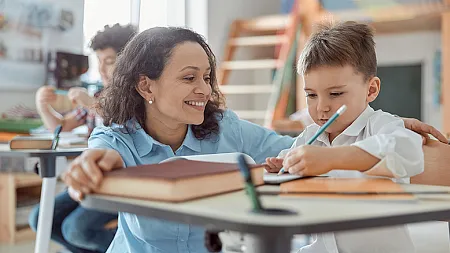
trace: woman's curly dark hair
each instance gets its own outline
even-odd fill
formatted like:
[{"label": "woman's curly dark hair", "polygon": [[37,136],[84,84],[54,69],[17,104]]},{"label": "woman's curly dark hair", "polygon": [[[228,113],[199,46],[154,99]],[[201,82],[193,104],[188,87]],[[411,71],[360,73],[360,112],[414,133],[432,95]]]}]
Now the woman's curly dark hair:
[{"label": "woman's curly dark hair", "polygon": [[144,128],[146,120],[145,102],[136,89],[140,76],[144,75],[153,80],[160,78],[173,50],[176,46],[185,42],[195,42],[201,45],[208,57],[211,70],[210,77],[210,84],[212,88],[211,100],[207,104],[204,113],[204,120],[202,124],[191,126],[193,133],[197,139],[203,139],[208,138],[213,134],[219,134],[219,121],[223,116],[223,109],[225,105],[223,96],[219,90],[217,85],[215,56],[202,36],[186,28],[170,27],[155,27],[144,31],[133,38],[126,46],[116,61],[116,67],[113,73],[112,82],[102,92],[99,98],[96,106],[106,125],[118,124],[123,126],[127,126],[127,122],[132,119],[136,119],[139,124]]},{"label": "woman's curly dark hair", "polygon": [[137,29],[132,25],[128,25],[122,26],[117,23],[112,26],[106,25],[102,31],[98,31],[96,35],[92,39],[90,42],[90,48],[95,51],[100,49],[101,50],[108,48],[112,48],[117,52],[115,53],[120,53],[131,38],[137,34]]}]

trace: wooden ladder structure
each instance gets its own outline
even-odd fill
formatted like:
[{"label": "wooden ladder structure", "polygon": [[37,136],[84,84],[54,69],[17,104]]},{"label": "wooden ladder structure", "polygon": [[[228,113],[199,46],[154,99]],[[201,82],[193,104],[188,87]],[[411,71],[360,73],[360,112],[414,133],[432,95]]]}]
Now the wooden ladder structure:
[{"label": "wooden ladder structure", "polygon": [[[293,68],[286,65],[290,50],[294,47],[296,36],[301,24],[302,24],[301,32],[302,36],[309,36],[310,28],[303,28],[303,24],[311,24],[312,22],[306,19],[312,18],[311,11],[314,8],[316,14],[320,8],[317,0],[296,0],[294,5],[290,14],[286,15],[278,15],[266,16],[245,20],[240,19],[233,21],[229,30],[228,39],[225,46],[223,59],[219,66],[218,77],[219,88],[225,95],[232,94],[244,94],[248,95],[261,94],[271,94],[278,88],[274,86],[275,79],[265,84],[228,84],[229,76],[232,71],[265,69],[281,71],[286,67]],[[238,48],[249,49],[259,47],[279,46],[278,57],[270,59],[234,60],[235,53]],[[236,111],[239,116],[244,119],[263,119],[267,120],[268,115],[272,115],[268,121],[277,120],[284,117],[284,114],[279,112],[285,111],[285,103],[280,103],[273,112],[267,108],[258,108],[258,110]],[[281,92],[280,97],[286,97],[286,93]]]}]

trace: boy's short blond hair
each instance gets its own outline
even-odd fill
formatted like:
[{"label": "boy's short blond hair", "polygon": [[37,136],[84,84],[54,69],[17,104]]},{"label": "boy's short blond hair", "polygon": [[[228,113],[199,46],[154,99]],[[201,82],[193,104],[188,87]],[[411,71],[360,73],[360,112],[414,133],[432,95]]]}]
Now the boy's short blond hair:
[{"label": "boy's short blond hair", "polygon": [[311,36],[307,42],[298,62],[298,73],[304,75],[311,70],[324,66],[340,66],[351,65],[357,71],[364,75],[367,80],[377,75],[377,62],[375,50],[374,33],[372,28],[368,25],[351,21],[340,23],[323,23],[318,25],[316,30]]}]

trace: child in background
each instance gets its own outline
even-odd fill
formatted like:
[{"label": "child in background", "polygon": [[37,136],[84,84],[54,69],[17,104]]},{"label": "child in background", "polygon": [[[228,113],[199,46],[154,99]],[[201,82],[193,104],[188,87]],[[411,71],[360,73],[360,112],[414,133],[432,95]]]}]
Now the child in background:
[{"label": "child in background", "polygon": [[[377,64],[373,34],[369,26],[353,22],[347,22],[334,25],[323,25],[308,41],[298,63],[299,74],[303,76],[309,113],[314,123],[306,128],[297,138],[290,150],[283,150],[277,158],[267,158],[267,171],[276,172],[283,167],[292,174],[308,176],[326,174],[332,177],[356,178],[378,176],[400,179],[407,179],[422,172],[424,168],[424,159],[421,136],[405,128],[403,120],[381,110],[375,111],[368,104],[376,99],[380,91],[380,79],[376,76]],[[408,253],[415,252],[414,246],[406,226],[395,226],[383,228],[313,235],[313,243],[300,249],[300,253],[352,253],[359,252]],[[342,105],[347,105],[347,110],[310,145],[304,145],[318,130]]]},{"label": "child in background", "polygon": [[[71,199],[67,189],[56,196],[51,237],[52,240],[62,245],[71,252],[76,253],[80,252],[89,253],[105,252],[109,246],[116,232],[116,228],[108,228],[110,224],[117,220],[117,214],[107,213],[83,208],[79,203]],[[57,125],[63,125],[63,131],[70,131],[79,126],[85,124],[88,126],[88,135],[99,121],[97,114],[92,108],[96,98],[89,95],[87,90],[79,87],[71,88],[67,97],[78,107],[72,111],[63,116],[54,110],[51,105],[55,101],[56,97],[53,87],[45,86],[39,89],[36,95],[36,103],[38,111],[44,122],[45,127],[53,131]],[[98,31],[91,41],[90,47],[94,50],[99,61],[99,70],[103,85],[106,87],[110,82],[115,65],[116,59],[130,39],[137,33],[137,29],[131,25],[123,25],[116,24],[112,26],[105,26],[104,30]],[[37,230],[39,210],[38,204],[29,215],[29,224],[33,230]]]},{"label": "child in background", "polygon": [[[52,107],[53,103],[57,102],[57,95],[53,86],[43,86],[36,92],[36,108],[46,128],[53,132],[57,125],[63,125],[63,131],[70,131],[82,125],[86,124],[88,128],[88,135],[92,132],[93,128],[101,123],[101,121],[92,107],[100,91],[90,95],[86,88],[76,87],[69,89],[67,97],[77,107],[63,116]],[[123,26],[118,23],[112,26],[106,25],[103,31],[98,31],[96,35],[91,39],[90,47],[95,53],[99,61],[98,70],[101,77],[103,86],[107,86],[112,77],[112,73],[115,67],[115,62],[118,55],[122,50],[126,44],[137,32],[136,26],[128,25]]]}]

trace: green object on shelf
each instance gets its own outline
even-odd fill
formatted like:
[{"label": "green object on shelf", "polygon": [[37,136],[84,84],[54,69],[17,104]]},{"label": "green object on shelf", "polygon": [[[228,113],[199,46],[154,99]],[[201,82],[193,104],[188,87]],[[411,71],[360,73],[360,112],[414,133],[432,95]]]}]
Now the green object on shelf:
[{"label": "green object on shelf", "polygon": [[43,123],[41,119],[21,118],[23,119],[0,119],[0,131],[5,132],[27,133],[32,129],[37,128],[43,125]]}]

